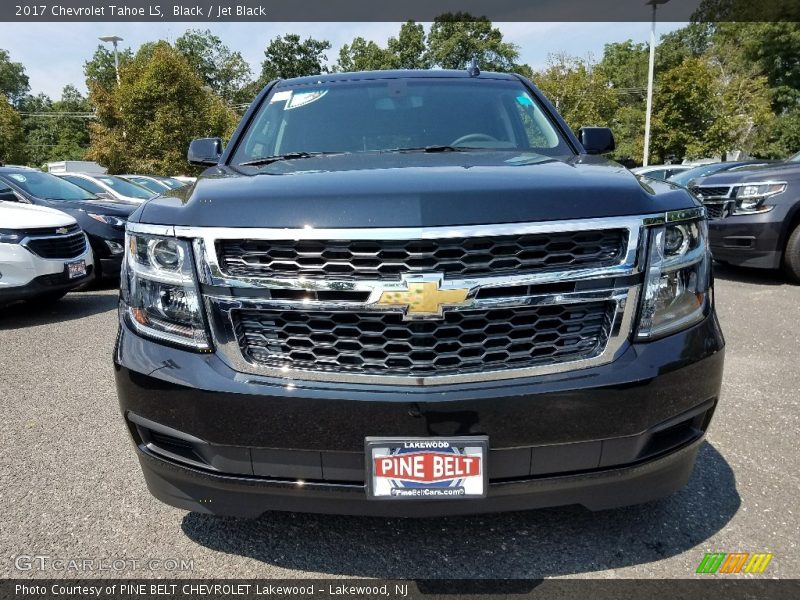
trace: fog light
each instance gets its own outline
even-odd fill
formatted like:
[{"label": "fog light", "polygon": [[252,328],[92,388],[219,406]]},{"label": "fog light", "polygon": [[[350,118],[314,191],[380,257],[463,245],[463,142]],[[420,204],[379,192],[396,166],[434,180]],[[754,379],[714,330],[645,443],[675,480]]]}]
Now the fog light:
[{"label": "fog light", "polygon": [[120,243],[115,241],[109,240],[105,240],[105,243],[109,250],[112,255],[116,255],[121,254],[124,250],[124,246]]}]

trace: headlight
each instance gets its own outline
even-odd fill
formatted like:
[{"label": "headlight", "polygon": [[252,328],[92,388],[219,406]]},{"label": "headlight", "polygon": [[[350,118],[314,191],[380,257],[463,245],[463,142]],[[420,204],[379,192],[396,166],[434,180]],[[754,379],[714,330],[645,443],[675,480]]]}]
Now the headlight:
[{"label": "headlight", "polygon": [[87,213],[87,215],[95,220],[108,225],[119,228],[125,228],[126,220],[115,216],[107,215],[103,215],[91,213]]},{"label": "headlight", "polygon": [[126,235],[126,248],[123,271],[125,275],[122,296],[125,305],[125,317],[133,329],[143,336],[194,348],[202,351],[211,350],[193,268],[190,242],[172,237],[150,235],[128,231]]},{"label": "headlight", "polygon": [[[668,214],[666,222],[649,230],[648,268],[646,272],[641,316],[637,335],[638,339],[654,339],[688,327],[701,320],[707,313],[709,304],[710,268],[711,261],[707,241],[707,224],[705,218],[697,218],[697,211],[678,211]],[[693,216],[693,220],[682,220]]]},{"label": "headlight", "polygon": [[6,229],[0,229],[0,243],[16,244],[20,242],[22,238],[21,234],[14,230]]},{"label": "headlight", "polygon": [[733,215],[742,214],[754,214],[771,211],[774,206],[764,203],[766,199],[781,193],[785,191],[787,186],[786,182],[755,182],[742,185],[737,188],[735,196],[736,201],[733,210]]}]

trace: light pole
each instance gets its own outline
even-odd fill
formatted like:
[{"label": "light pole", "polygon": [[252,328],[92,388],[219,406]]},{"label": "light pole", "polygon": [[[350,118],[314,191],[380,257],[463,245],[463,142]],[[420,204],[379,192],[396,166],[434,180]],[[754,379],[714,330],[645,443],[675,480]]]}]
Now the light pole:
[{"label": "light pole", "polygon": [[108,36],[103,36],[99,37],[99,40],[105,42],[109,42],[113,44],[116,77],[118,86],[120,83],[119,63],[118,54],[118,42],[123,41],[123,38],[115,35]]},{"label": "light pole", "polygon": [[654,65],[656,40],[655,36],[656,16],[657,6],[665,4],[670,0],[649,0],[646,4],[652,6],[652,20],[650,38],[647,95],[645,128],[644,141],[643,166],[648,166],[649,158],[652,100],[654,80]]}]

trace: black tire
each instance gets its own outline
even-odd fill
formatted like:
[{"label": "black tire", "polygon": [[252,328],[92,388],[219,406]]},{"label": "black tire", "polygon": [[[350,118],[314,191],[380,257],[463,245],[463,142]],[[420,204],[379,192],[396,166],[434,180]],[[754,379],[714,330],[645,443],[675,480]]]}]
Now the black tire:
[{"label": "black tire", "polygon": [[798,225],[791,234],[787,243],[784,256],[784,268],[789,278],[796,283],[800,283],[800,225]]},{"label": "black tire", "polygon": [[51,292],[33,297],[26,300],[27,303],[34,306],[47,306],[58,301],[66,295],[69,290],[64,291]]}]

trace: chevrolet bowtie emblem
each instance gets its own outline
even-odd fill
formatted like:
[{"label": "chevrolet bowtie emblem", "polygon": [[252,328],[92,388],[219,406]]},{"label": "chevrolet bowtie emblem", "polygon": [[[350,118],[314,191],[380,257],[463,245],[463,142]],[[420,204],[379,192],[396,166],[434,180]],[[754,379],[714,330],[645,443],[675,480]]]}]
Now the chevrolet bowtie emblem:
[{"label": "chevrolet bowtie emblem", "polygon": [[411,318],[416,317],[423,317],[434,318],[443,316],[443,306],[463,304],[467,299],[469,292],[469,288],[455,288],[441,289],[439,281],[406,281],[406,290],[383,290],[376,304],[387,306],[407,306],[406,315]]},{"label": "chevrolet bowtie emblem", "polygon": [[58,234],[65,234],[69,232],[69,228],[67,227],[60,227],[62,228],[58,228],[54,231]]}]

